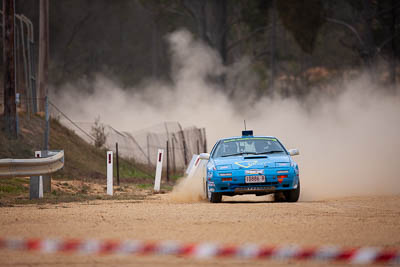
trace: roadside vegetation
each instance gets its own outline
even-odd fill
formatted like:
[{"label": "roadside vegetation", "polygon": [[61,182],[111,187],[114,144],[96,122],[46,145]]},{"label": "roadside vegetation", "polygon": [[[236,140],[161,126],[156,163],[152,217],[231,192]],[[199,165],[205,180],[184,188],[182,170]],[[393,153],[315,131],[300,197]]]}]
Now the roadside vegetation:
[{"label": "roadside vegetation", "polygon": [[[29,200],[29,177],[7,178],[0,178],[0,206],[5,205],[36,203],[53,203],[77,201],[85,201],[101,199],[141,199],[152,193],[154,177],[154,170],[146,166],[138,164],[129,159],[119,158],[120,185],[117,187],[117,175],[116,164],[114,164],[114,197],[106,196],[106,148],[99,148],[87,143],[71,130],[65,127],[56,119],[52,119],[50,133],[50,150],[57,150],[63,149],[65,154],[64,168],[52,175],[52,191],[45,194],[43,199],[37,200]],[[18,140],[8,140],[3,131],[0,131],[0,158],[33,158],[34,151],[39,150],[43,147],[43,138],[44,120],[42,115],[29,115],[19,112],[20,131]],[[171,182],[162,185],[162,191],[170,191],[176,179],[177,174],[171,178]],[[0,117],[0,129],[3,122]]]}]

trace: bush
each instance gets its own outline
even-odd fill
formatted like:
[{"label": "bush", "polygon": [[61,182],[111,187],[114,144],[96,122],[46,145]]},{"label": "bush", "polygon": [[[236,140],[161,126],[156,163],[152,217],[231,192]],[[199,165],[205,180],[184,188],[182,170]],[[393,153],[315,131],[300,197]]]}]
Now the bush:
[{"label": "bush", "polygon": [[91,134],[95,137],[94,144],[97,148],[101,148],[106,142],[107,137],[105,133],[105,128],[103,124],[101,123],[100,122],[100,117],[97,117],[95,120],[94,124],[91,129]]}]

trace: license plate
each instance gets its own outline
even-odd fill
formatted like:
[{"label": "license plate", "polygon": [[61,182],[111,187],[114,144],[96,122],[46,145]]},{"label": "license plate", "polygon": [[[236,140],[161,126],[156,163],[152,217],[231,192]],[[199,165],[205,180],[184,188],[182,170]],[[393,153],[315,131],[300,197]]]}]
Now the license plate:
[{"label": "license plate", "polygon": [[265,176],[263,175],[255,175],[251,176],[245,176],[245,182],[248,183],[261,183],[265,182]]}]

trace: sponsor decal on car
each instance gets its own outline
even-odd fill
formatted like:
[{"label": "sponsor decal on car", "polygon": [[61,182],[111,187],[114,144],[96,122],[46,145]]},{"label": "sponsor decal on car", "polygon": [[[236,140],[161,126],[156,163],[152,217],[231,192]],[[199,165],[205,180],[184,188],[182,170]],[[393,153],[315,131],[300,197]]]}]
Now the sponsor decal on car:
[{"label": "sponsor decal on car", "polygon": [[229,139],[222,141],[225,143],[229,142],[242,141],[246,141],[250,139],[253,140],[261,140],[276,141],[276,139],[275,138],[271,138],[255,137],[251,137],[247,138],[239,138]]},{"label": "sponsor decal on car", "polygon": [[217,166],[218,171],[219,170],[224,170],[232,168],[231,167],[231,165],[219,165],[221,166]]},{"label": "sponsor decal on car", "polygon": [[264,170],[262,169],[254,169],[252,170],[247,170],[246,169],[245,174],[264,174]]},{"label": "sponsor decal on car", "polygon": [[249,168],[257,164],[257,161],[245,161],[243,162],[235,162],[235,164],[243,168]]}]

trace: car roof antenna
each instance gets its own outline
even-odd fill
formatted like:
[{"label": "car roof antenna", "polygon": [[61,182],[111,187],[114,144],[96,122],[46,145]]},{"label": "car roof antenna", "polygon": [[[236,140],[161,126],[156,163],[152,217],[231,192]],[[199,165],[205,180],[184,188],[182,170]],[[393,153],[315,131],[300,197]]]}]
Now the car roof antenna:
[{"label": "car roof antenna", "polygon": [[245,132],[247,130],[246,127],[246,120],[244,120],[244,124]]}]

